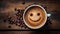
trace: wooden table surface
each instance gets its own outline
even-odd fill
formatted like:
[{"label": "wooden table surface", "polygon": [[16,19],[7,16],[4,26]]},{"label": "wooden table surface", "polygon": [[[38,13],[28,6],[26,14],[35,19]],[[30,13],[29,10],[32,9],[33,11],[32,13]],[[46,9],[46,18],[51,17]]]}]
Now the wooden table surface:
[{"label": "wooden table surface", "polygon": [[[29,5],[32,5],[32,4],[38,4],[42,6],[46,9],[47,13],[50,13],[52,15],[49,18],[51,22],[51,24],[46,25],[49,27],[49,29],[60,29],[60,10],[59,10],[60,9],[60,2],[59,1],[54,1],[54,0],[46,0],[46,1],[45,0],[41,0],[41,1],[40,0],[37,0],[37,1],[36,0],[25,0],[25,1],[24,0],[3,0],[3,1],[0,1],[0,4],[1,6],[0,6],[0,29],[20,29],[20,27],[16,26],[15,24],[12,25],[7,22],[7,23],[4,23],[4,21],[3,21],[5,18],[7,18],[8,15],[10,14],[12,15],[14,15],[14,14],[11,14],[11,12],[14,12],[14,9],[16,8],[21,10],[25,10],[26,7],[28,7]],[[13,32],[14,34],[18,33],[17,34],[20,34],[19,32],[14,33],[14,31],[13,31],[11,33],[10,32],[7,32],[11,34]],[[27,34],[29,34],[29,33],[31,34],[30,32],[32,31],[28,31]],[[1,33],[3,34],[6,33],[7,34],[5,31],[4,33],[0,32]],[[8,28],[8,26],[11,26],[11,28]],[[24,31],[26,33],[26,31]],[[34,32],[32,34],[34,33]],[[48,28],[47,28],[48,29]]]}]

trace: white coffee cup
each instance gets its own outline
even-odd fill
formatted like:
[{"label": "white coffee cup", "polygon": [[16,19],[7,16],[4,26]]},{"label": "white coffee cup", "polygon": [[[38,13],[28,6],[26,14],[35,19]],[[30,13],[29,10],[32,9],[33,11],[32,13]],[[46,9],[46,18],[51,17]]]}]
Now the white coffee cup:
[{"label": "white coffee cup", "polygon": [[[27,26],[32,29],[38,29],[44,26],[47,20],[47,17],[50,17],[51,15],[52,14],[47,14],[46,10],[40,5],[34,5],[36,4],[32,5],[31,5],[26,8],[23,14],[23,20],[26,25]],[[34,7],[35,6],[39,7],[44,10],[46,17],[45,21],[44,22],[44,23],[36,27],[31,27],[31,26],[26,23],[28,22],[26,22],[24,17],[26,12],[29,8]]]}]

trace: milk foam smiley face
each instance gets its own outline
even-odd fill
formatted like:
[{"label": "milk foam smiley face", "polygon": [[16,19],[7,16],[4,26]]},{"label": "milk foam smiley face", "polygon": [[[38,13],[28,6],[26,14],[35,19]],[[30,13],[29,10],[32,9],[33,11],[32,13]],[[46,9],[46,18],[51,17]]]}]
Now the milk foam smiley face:
[{"label": "milk foam smiley face", "polygon": [[41,11],[40,8],[38,8],[34,7],[34,8],[29,10],[28,15],[28,21],[32,24],[36,25],[40,22],[42,15],[40,14],[43,14],[39,11]]},{"label": "milk foam smiley face", "polygon": [[26,10],[23,16],[24,21],[26,25],[30,28],[34,29],[42,27],[45,23],[46,21],[46,13],[42,8],[35,5],[34,4],[32,8],[31,5],[29,9],[26,9]]},{"label": "milk foam smiley face", "polygon": [[[41,18],[40,12],[36,10],[33,10],[29,12],[28,16],[29,20],[31,20],[33,22],[38,22]],[[36,13],[36,11],[37,11],[37,12]]]}]

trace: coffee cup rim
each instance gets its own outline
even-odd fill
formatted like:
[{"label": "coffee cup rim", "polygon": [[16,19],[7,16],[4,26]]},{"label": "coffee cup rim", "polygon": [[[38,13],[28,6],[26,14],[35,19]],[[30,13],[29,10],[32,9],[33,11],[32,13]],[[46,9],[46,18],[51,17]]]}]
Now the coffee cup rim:
[{"label": "coffee cup rim", "polygon": [[[47,13],[45,9],[40,5],[34,5],[36,4],[32,5],[31,5],[27,7],[24,11],[23,16],[23,20],[26,26],[27,26],[32,29],[38,29],[45,25],[45,24],[47,20]],[[46,17],[46,19],[43,24],[40,25],[36,27],[33,27],[27,24],[27,22],[26,22],[24,17],[26,12],[29,8],[34,7],[35,6],[39,7],[44,10]]]}]

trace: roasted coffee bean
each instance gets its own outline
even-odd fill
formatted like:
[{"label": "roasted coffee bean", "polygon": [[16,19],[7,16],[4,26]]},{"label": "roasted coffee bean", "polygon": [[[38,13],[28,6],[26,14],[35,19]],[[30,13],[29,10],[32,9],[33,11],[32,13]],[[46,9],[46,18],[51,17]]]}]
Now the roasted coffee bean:
[{"label": "roasted coffee bean", "polygon": [[11,26],[8,26],[8,28],[11,28]]},{"label": "roasted coffee bean", "polygon": [[6,19],[3,21],[6,22]]}]

